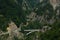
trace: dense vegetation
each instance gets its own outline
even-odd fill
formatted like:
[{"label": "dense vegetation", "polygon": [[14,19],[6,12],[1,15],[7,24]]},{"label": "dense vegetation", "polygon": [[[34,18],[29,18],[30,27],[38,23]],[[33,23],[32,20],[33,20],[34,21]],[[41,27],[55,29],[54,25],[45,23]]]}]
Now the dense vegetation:
[{"label": "dense vegetation", "polygon": [[[23,24],[21,28],[25,36],[24,37],[25,39],[23,40],[60,40],[60,16],[59,17],[60,14],[59,12],[59,15],[55,15],[57,14],[57,10],[60,10],[60,6],[58,9],[54,10],[53,11],[53,6],[51,5],[49,1],[46,0],[41,2],[34,0],[0,0],[0,30],[4,32],[8,31],[5,29],[8,27],[8,23],[11,21],[12,21],[17,25],[18,29],[21,23],[23,23]],[[26,37],[25,33],[28,33],[23,31],[25,29],[43,29],[44,25],[45,26],[51,27],[51,29],[44,32],[34,32],[30,34],[27,36]],[[27,26],[23,26],[26,25],[27,22],[28,24]],[[1,40],[5,40],[3,39],[0,37]],[[16,37],[15,40],[18,40]],[[36,37],[38,34],[38,38]],[[26,16],[30,16],[30,17],[28,17]],[[31,16],[33,18],[30,18]],[[32,14],[33,16],[30,15]],[[34,16],[33,14],[34,12]],[[42,22],[41,20],[42,18]],[[29,21],[28,22],[28,20],[29,20]],[[51,20],[53,21],[50,21]],[[51,23],[50,24],[50,22],[51,22]],[[5,35],[4,34],[4,36],[5,36]],[[7,35],[6,34],[6,36],[7,36]],[[22,40],[22,39],[21,38],[21,40]]]}]

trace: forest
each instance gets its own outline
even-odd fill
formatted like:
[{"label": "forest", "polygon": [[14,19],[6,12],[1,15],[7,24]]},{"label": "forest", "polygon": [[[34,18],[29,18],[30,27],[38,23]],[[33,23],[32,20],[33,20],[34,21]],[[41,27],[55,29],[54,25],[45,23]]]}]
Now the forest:
[{"label": "forest", "polygon": [[60,40],[60,0],[0,0],[0,40]]}]

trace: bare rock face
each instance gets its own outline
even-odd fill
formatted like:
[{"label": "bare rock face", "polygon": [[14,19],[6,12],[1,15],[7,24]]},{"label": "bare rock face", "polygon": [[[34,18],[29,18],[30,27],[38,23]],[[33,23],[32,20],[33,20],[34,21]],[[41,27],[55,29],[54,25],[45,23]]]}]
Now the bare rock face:
[{"label": "bare rock face", "polygon": [[7,29],[9,33],[9,37],[10,39],[14,38],[14,36],[20,39],[23,38],[23,33],[19,32],[17,27],[14,23],[14,22],[11,21],[11,23],[9,23],[9,27]]},{"label": "bare rock face", "polygon": [[50,3],[53,7],[55,11],[56,7],[57,6],[60,4],[60,0],[50,0]]},{"label": "bare rock face", "polygon": [[13,31],[17,29],[18,29],[14,22],[11,21],[11,23],[9,23],[9,27],[8,28],[12,30],[10,31]]},{"label": "bare rock face", "polygon": [[50,3],[53,7],[55,11],[57,4],[57,0],[50,0]]}]

